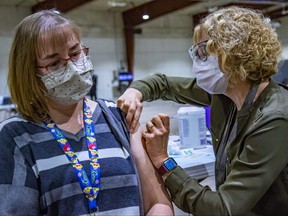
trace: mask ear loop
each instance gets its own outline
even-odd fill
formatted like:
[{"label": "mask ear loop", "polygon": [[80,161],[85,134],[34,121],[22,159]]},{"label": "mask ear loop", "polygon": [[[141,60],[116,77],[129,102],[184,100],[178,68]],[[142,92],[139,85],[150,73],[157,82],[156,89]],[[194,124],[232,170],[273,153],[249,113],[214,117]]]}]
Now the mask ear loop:
[{"label": "mask ear loop", "polygon": [[36,81],[40,83],[38,84],[40,91],[42,92],[44,96],[47,94],[47,90],[42,80],[42,78],[46,75],[41,75],[37,73],[36,72],[36,77],[41,80]]}]

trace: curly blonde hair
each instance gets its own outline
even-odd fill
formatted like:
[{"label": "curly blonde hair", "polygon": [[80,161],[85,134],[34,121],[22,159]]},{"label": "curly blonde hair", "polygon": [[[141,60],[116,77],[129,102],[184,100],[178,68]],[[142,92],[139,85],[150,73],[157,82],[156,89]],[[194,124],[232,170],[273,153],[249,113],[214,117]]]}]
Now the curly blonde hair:
[{"label": "curly blonde hair", "polygon": [[251,9],[243,8],[234,6],[218,10],[205,17],[195,29],[193,38],[194,42],[199,42],[203,35],[208,35],[210,38],[207,44],[207,52],[210,54],[218,55],[221,63],[220,67],[223,71],[231,84],[240,81],[260,81],[269,78],[276,73],[282,50],[277,35],[270,22],[266,19],[262,13]]}]

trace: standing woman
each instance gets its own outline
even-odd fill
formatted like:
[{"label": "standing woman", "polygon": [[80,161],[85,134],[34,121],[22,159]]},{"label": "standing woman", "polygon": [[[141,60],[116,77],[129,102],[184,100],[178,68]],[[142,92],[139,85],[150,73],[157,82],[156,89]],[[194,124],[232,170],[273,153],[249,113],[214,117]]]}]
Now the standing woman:
[{"label": "standing woman", "polygon": [[164,186],[160,183],[161,178],[155,171],[142,146],[140,129],[130,138],[122,113],[112,101],[102,100],[95,102],[84,97],[92,86],[92,74],[93,68],[89,55],[89,48],[82,44],[79,28],[71,21],[65,18],[58,12],[54,10],[43,10],[25,18],[17,27],[10,54],[8,80],[12,99],[20,115],[6,120],[0,124],[0,215],[85,215],[89,214],[114,215],[147,215],[173,214],[171,204]]},{"label": "standing woman", "polygon": [[[288,90],[274,82],[271,78],[276,72],[281,52],[281,47],[275,31],[262,14],[250,9],[235,7],[228,7],[209,14],[194,30],[194,45],[189,51],[193,61],[192,69],[196,78],[169,77],[159,74],[134,82],[126,92],[119,98],[118,103],[127,114],[127,119],[132,130],[140,115],[142,108],[140,101],[161,99],[201,106],[211,106],[211,130],[216,158],[215,168],[216,192],[211,191],[209,187],[200,185],[198,181],[187,175],[167,154],[167,145],[169,125],[169,116],[158,115],[147,123],[147,132],[142,134],[146,142],[146,149],[154,165],[163,176],[166,185],[175,204],[183,210],[198,215],[288,215],[288,141],[287,137],[288,121]],[[167,169],[162,169],[166,163]]]}]

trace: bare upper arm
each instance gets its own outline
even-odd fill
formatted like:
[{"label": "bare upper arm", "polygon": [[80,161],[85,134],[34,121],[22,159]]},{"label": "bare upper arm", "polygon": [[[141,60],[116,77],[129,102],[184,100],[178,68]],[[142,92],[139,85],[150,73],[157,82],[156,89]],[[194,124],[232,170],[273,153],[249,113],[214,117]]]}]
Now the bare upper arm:
[{"label": "bare upper arm", "polygon": [[138,123],[135,132],[131,136],[131,149],[136,161],[136,165],[138,169],[140,178],[144,204],[144,208],[145,214],[152,215],[173,215],[173,209],[171,201],[163,181],[162,178],[155,169],[150,160],[145,150],[141,141],[142,133],[142,129]]}]

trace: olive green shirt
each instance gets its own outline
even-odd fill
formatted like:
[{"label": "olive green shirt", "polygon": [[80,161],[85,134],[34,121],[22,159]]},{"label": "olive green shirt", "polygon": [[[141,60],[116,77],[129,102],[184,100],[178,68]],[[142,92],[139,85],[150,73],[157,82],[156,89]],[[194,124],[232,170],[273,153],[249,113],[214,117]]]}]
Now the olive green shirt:
[{"label": "olive green shirt", "polygon": [[208,186],[203,186],[196,180],[189,176],[179,167],[173,170],[166,180],[165,183],[170,193],[174,203],[181,209],[194,215],[288,215],[288,95],[288,91],[284,88],[273,81],[271,81],[252,105],[246,109],[237,110],[235,105],[229,98],[224,95],[210,95],[198,86],[194,78],[174,77],[168,77],[162,74],[151,75],[142,80],[135,81],[129,86],[141,91],[143,95],[142,101],[150,101],[158,99],[168,100],[172,100],[179,103],[185,103],[198,106],[211,106],[211,129],[214,151],[216,155],[225,128],[227,124],[231,124],[228,120],[228,113],[234,110],[237,122],[237,131],[235,139],[231,143],[227,156],[226,168],[227,172],[226,179],[216,192],[212,191]]}]

